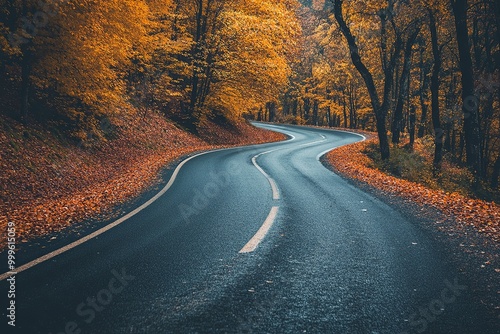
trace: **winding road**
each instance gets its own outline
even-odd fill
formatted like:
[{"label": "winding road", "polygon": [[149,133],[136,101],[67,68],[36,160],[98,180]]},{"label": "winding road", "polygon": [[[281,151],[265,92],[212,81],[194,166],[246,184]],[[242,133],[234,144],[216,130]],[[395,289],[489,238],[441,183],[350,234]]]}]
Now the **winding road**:
[{"label": "winding road", "polygon": [[[257,124],[261,127],[285,133],[290,137],[284,142],[221,150],[198,155],[184,161],[166,174],[168,181],[154,199],[146,198],[140,207],[123,219],[97,229],[86,239],[71,238],[58,246],[48,245],[44,252],[27,250],[19,253],[19,264],[26,264],[16,276],[16,328],[7,326],[7,302],[1,306],[3,333],[329,333],[496,333],[491,317],[476,299],[470,285],[449,262],[436,242],[392,207],[356,187],[323,166],[320,159],[330,149],[362,140],[362,136],[351,133],[301,127]],[[0,285],[1,294],[7,295],[9,284],[4,273]],[[6,263],[4,251],[0,260]]]}]

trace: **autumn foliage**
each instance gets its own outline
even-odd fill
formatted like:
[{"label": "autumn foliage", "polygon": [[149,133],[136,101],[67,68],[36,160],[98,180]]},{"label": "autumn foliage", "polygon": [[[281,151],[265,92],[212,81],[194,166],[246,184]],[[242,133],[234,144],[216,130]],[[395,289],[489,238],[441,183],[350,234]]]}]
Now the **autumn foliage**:
[{"label": "autumn foliage", "polygon": [[[91,216],[105,209],[97,203],[117,203],[136,194],[152,180],[161,166],[184,154],[216,144],[239,144],[279,138],[250,128],[242,118],[377,131],[379,154],[385,162],[409,140],[408,148],[418,150],[418,140],[430,142],[434,151],[432,160],[425,160],[432,172],[428,180],[404,185],[411,189],[438,182],[441,175],[467,168],[479,196],[482,191],[497,192],[500,178],[500,149],[499,38],[500,6],[497,1],[461,0],[437,1],[374,0],[370,1],[226,0],[64,0],[0,0],[0,94],[2,198],[1,209],[9,218],[26,222],[26,231],[42,233],[42,220],[53,226],[64,226],[68,221],[87,218],[84,208],[88,207]],[[433,189],[424,200],[463,221],[479,220],[473,224],[497,227],[496,205],[468,199],[452,191],[437,194]],[[368,167],[361,152],[336,162],[350,174],[363,175],[363,181],[393,184],[395,189],[407,181],[389,178],[382,182],[380,174]],[[144,181],[136,187],[129,182],[131,176]],[[353,148],[342,148],[333,154],[345,154]],[[458,206],[466,208],[467,214],[457,213]],[[427,194],[423,188],[412,193]],[[395,169],[404,169],[404,160]]]},{"label": "autumn foliage", "polygon": [[207,118],[218,117],[237,122],[243,112],[277,98],[287,85],[291,71],[290,62],[294,54],[296,37],[301,30],[295,15],[298,4],[295,0],[284,1],[266,0],[224,1],[220,0],[170,1],[147,0],[135,1],[92,1],[72,0],[57,2],[0,0],[0,96],[6,103],[1,113],[25,122],[35,119],[57,124],[71,136],[84,140],[88,132],[100,135],[99,125],[101,120],[120,113],[130,105],[139,110],[156,110],[193,132],[197,131],[198,124]]},{"label": "autumn foliage", "polygon": [[198,0],[190,1],[168,0],[112,1],[84,0],[50,1],[26,0],[0,0],[0,121],[2,125],[0,129],[0,229],[9,220],[19,224],[20,237],[26,239],[28,235],[41,235],[90,218],[103,217],[115,206],[137,195],[154,182],[160,169],[183,155],[220,146],[248,144],[283,139],[283,136],[251,127],[241,116],[245,112],[277,99],[287,86],[296,47],[296,38],[302,30],[294,12],[300,7],[296,0]]},{"label": "autumn foliage", "polygon": [[431,165],[439,175],[444,156],[451,155],[459,165],[467,166],[479,183],[487,181],[492,188],[498,188],[500,172],[500,93],[500,43],[499,38],[500,6],[498,1],[461,0],[429,1],[374,0],[370,1],[314,0],[310,6],[302,6],[299,16],[303,32],[299,42],[300,61],[294,63],[289,86],[277,108],[269,107],[253,112],[256,118],[294,123],[377,131],[379,139],[379,153],[383,159],[390,159],[391,144],[397,147],[406,134],[412,143],[418,138],[432,136],[435,143],[434,157]]}]

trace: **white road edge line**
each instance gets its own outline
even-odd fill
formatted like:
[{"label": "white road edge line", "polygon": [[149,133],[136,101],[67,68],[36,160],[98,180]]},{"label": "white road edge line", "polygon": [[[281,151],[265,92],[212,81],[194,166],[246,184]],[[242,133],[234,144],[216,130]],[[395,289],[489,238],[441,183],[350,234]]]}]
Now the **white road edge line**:
[{"label": "white road edge line", "polygon": [[267,154],[272,152],[274,151],[270,151],[262,153],[261,153],[257,155],[252,158],[252,162],[253,164],[261,174],[262,174],[268,179],[270,179],[270,177],[258,164],[256,160],[261,156],[265,154]]},{"label": "white road edge line", "polygon": [[254,252],[255,250],[265,237],[274,223],[280,207],[274,206],[271,210],[268,216],[263,224],[254,236],[250,240],[239,252],[241,254]]},{"label": "white road edge line", "polygon": [[[149,206],[169,190],[175,181],[181,169],[186,163],[195,158],[200,156],[225,150],[228,150],[227,149],[219,149],[200,153],[186,159],[179,164],[175,170],[166,186],[151,199],[126,215],[96,231],[63,247],[49,253],[23,265],[15,269],[15,272],[7,272],[0,275],[0,282],[10,277],[33,267],[37,265],[53,258],[82,244],[102,234],[124,222]],[[278,191],[276,184],[257,164],[255,160],[259,156],[263,154],[267,154],[275,151],[276,150],[265,152],[253,158],[252,160],[261,173],[267,177],[273,189],[273,199],[279,199],[279,194],[274,191]],[[283,142],[293,141],[297,138],[289,133],[283,132],[291,138]],[[273,207],[277,214],[278,207]],[[322,154],[323,155],[332,150],[329,150]],[[366,137],[356,134],[362,137],[366,140]],[[347,132],[347,131],[336,130],[336,131]],[[309,145],[316,143],[309,143]]]},{"label": "white road edge line", "polygon": [[[148,201],[126,215],[96,231],[84,237],[65,246],[36,259],[15,269],[15,273],[17,274],[35,266],[52,258],[76,247],[98,236],[122,223],[135,215],[149,206],[169,190],[175,181],[180,171],[185,164],[191,160],[197,157],[211,153],[221,151],[226,149],[220,149],[200,153],[183,160],[174,171],[169,181],[163,189]],[[8,272],[0,275],[0,281],[1,281],[15,274]]]},{"label": "white road edge line", "polygon": [[[336,149],[340,147],[335,147],[324,151],[318,154],[316,158],[317,161],[320,161],[323,156]],[[343,132],[356,135],[362,137],[362,138],[361,142],[365,141],[368,139],[363,135],[352,132],[339,130],[333,130],[336,131]],[[339,146],[341,147],[343,146]]]},{"label": "white road edge line", "polygon": [[[33,267],[41,263],[51,259],[84,243],[94,238],[119,225],[135,215],[149,206],[169,190],[175,181],[182,167],[191,160],[200,156],[225,150],[232,149],[237,149],[242,147],[235,147],[233,148],[226,148],[213,150],[199,153],[184,160],[178,165],[165,187],[158,193],[148,201],[126,215],[113,222],[94,232],[63,247],[49,253],[23,265],[15,269],[15,272],[7,272],[0,275],[0,282],[8,278]],[[290,137],[290,139],[277,143],[282,143],[292,141],[296,139],[296,137],[288,133],[284,133]]]}]

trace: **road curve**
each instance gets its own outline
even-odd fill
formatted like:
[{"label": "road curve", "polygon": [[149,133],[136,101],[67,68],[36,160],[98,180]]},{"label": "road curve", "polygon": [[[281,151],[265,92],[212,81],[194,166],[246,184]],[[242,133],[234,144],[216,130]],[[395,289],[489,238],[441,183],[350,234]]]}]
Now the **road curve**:
[{"label": "road curve", "polygon": [[[439,245],[428,235],[394,209],[352,185],[323,166],[319,159],[328,150],[364,139],[353,133],[299,127],[258,124],[258,126],[285,133],[291,138],[284,142],[222,150],[196,156],[165,175],[173,178],[163,194],[136,211],[134,215],[42,262],[35,262],[42,256],[78,239],[73,235],[59,236],[59,246],[25,247],[19,250],[19,264],[34,262],[15,277],[16,327],[8,326],[7,293],[10,283],[4,279],[0,282],[3,333],[370,333],[498,333],[493,319],[475,298],[473,285],[450,264]],[[7,263],[5,251],[0,257],[1,263]]]}]

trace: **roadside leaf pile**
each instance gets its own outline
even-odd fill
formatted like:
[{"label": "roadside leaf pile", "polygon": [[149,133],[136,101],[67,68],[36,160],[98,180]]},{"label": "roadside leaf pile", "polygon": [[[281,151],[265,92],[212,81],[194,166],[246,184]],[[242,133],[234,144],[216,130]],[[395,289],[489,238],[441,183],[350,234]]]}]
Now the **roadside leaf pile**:
[{"label": "roadside leaf pile", "polygon": [[398,196],[415,203],[437,209],[447,217],[451,217],[458,225],[458,229],[466,225],[473,226],[480,232],[485,234],[498,244],[500,240],[500,206],[495,203],[476,199],[472,199],[457,193],[451,193],[440,190],[430,189],[419,184],[401,179],[388,175],[377,169],[369,167],[371,163],[369,157],[362,153],[372,143],[377,141],[373,138],[366,141],[338,148],[329,153],[327,157],[332,166],[340,173],[348,177],[368,184],[390,196]]},{"label": "roadside leaf pile", "polygon": [[[221,147],[213,144],[229,139],[231,145],[251,144],[282,140],[285,136],[255,128],[241,121],[233,132],[220,127],[214,127],[208,135],[202,135],[211,142],[199,138],[179,129],[158,114],[150,113],[145,117],[130,115],[113,121],[117,128],[114,132],[115,138],[106,140],[89,140],[76,147],[70,143],[62,144],[55,135],[40,129],[30,129],[13,122],[3,121],[4,127],[0,132],[0,229],[5,232],[8,221],[15,222],[18,242],[26,242],[34,237],[48,234],[89,219],[101,218],[109,218],[115,215],[112,209],[138,195],[147,188],[159,182],[158,174],[163,167],[185,155],[198,151]],[[5,248],[5,238],[0,246]]]}]

